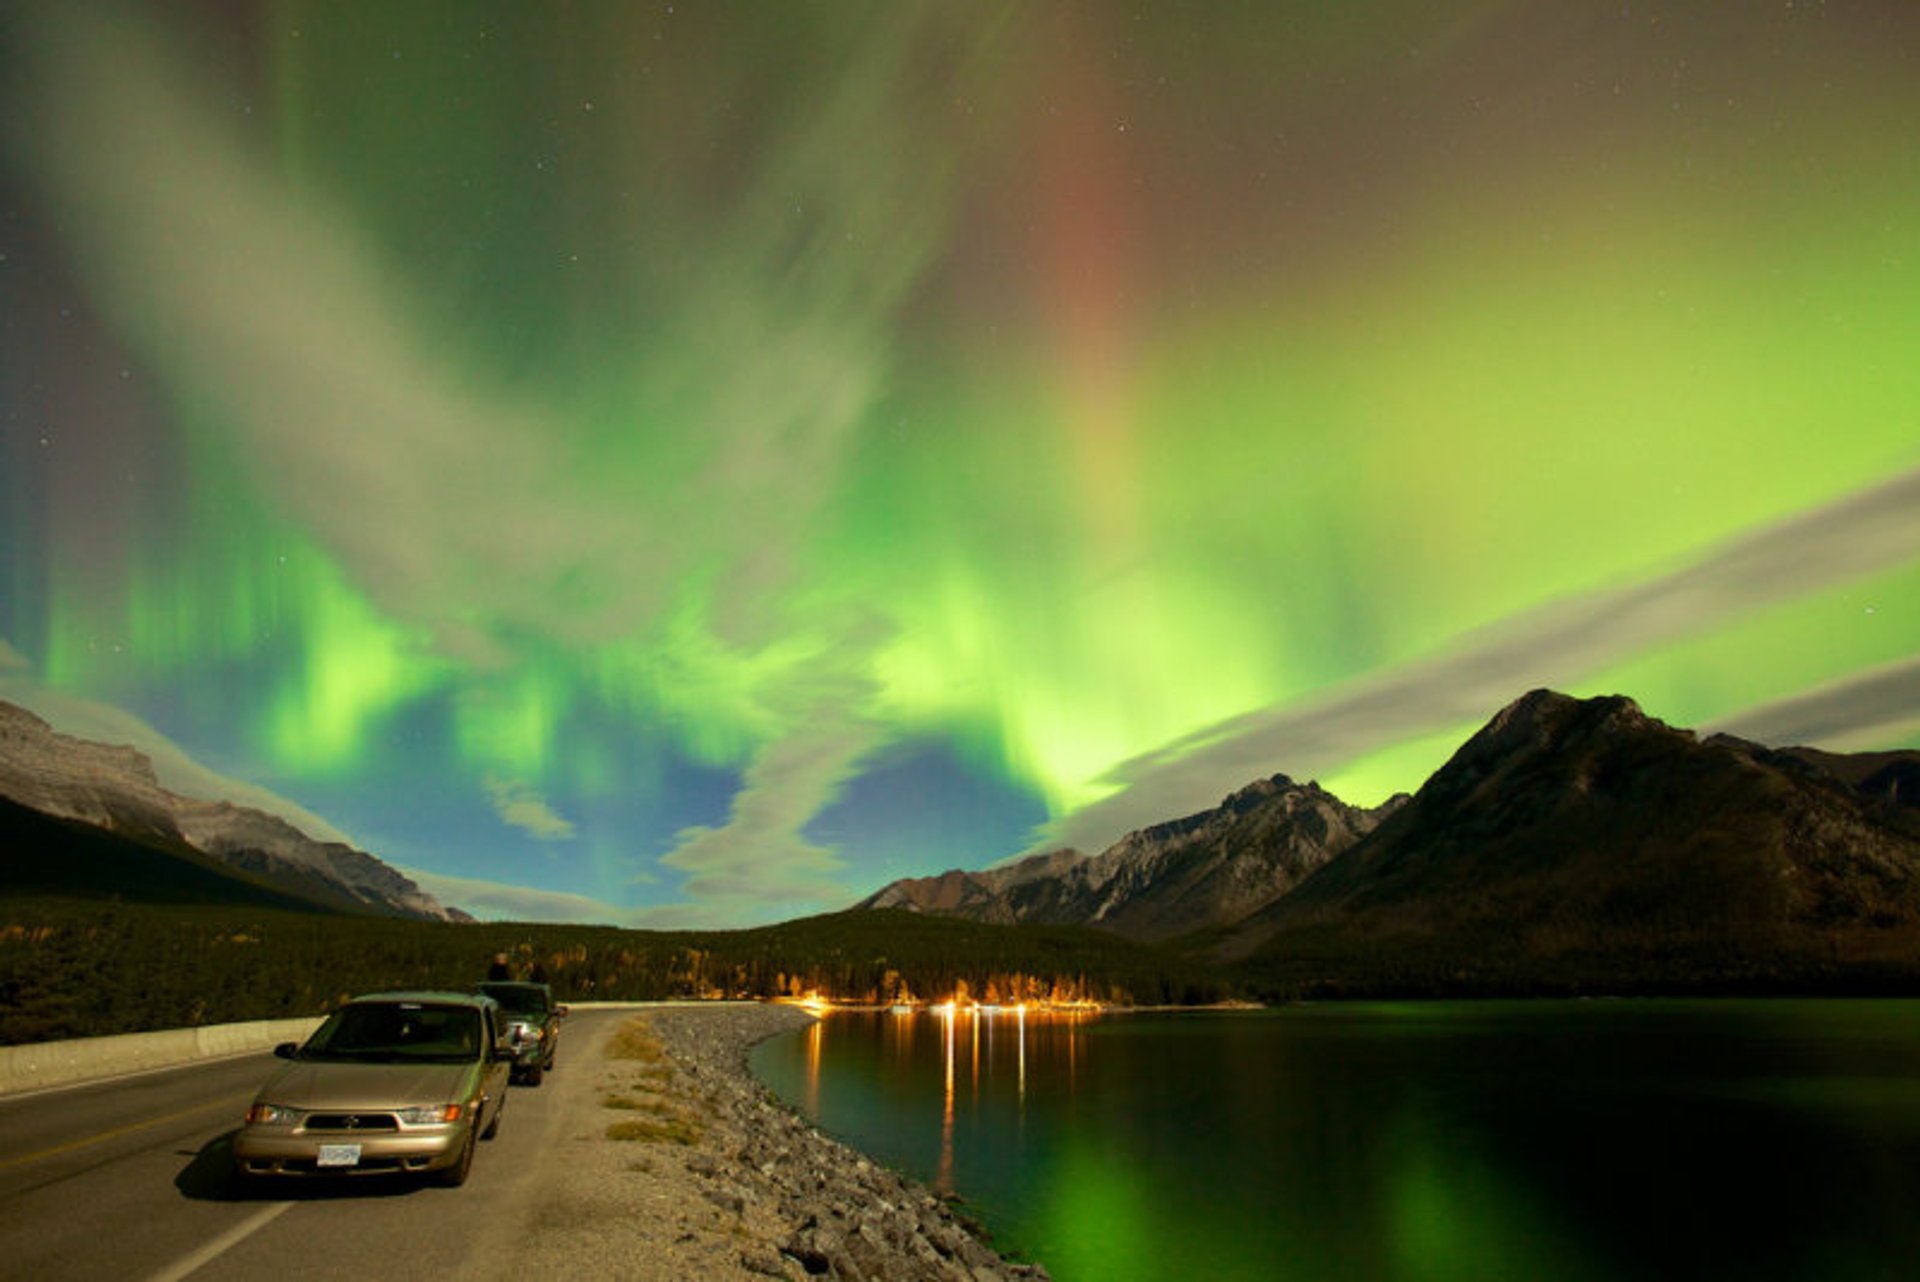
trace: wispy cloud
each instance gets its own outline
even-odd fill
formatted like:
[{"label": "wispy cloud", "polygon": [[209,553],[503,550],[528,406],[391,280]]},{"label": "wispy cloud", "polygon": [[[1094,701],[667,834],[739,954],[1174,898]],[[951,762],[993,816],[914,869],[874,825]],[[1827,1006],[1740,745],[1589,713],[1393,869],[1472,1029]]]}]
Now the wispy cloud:
[{"label": "wispy cloud", "polygon": [[782,675],[778,690],[766,693],[792,729],[761,749],[748,766],[724,827],[693,827],[679,833],[679,845],[661,862],[688,875],[682,891],[690,900],[724,919],[734,919],[780,904],[788,917],[845,903],[849,889],[834,877],[844,861],[804,837],[805,825],[837,796],[861,759],[885,741],[882,727],[862,711],[876,692],[868,656],[886,629],[875,619],[851,624],[811,659]]},{"label": "wispy cloud", "polygon": [[[1569,683],[1641,653],[1730,622],[1744,613],[1920,559],[1920,469],[1761,527],[1707,551],[1681,569],[1635,584],[1592,591],[1516,615],[1467,636],[1442,654],[1365,677],[1320,697],[1245,714],[1122,763],[1104,777],[1121,790],[1044,828],[1033,850],[1064,845],[1096,851],[1130,830],[1217,803],[1224,790],[1273,769],[1312,776],[1406,740],[1484,718],[1529,687]],[[1867,720],[1920,713],[1919,684],[1896,670],[1857,691],[1836,689],[1816,697],[1800,712],[1824,714],[1823,734],[1834,738]],[[1783,709],[1778,715],[1742,717],[1736,723],[1770,731],[1796,724]],[[1886,700],[1876,709],[1868,693]]]},{"label": "wispy cloud", "polygon": [[[431,627],[443,648],[471,661],[504,662],[504,625],[537,621],[547,633],[581,614],[552,608],[553,579],[609,547],[653,547],[615,513],[587,508],[555,521],[563,502],[551,430],[539,407],[463,376],[411,323],[417,307],[342,210],[281,183],[247,139],[201,98],[142,13],[102,14],[63,6],[44,9],[29,30],[31,87],[23,100],[36,124],[10,137],[66,220],[91,286],[119,324],[174,381],[218,404],[239,454],[281,508],[313,529],[387,611]],[[623,579],[634,593],[662,580],[641,572]],[[135,121],[147,146],[123,145]]]},{"label": "wispy cloud", "polygon": [[1718,720],[1705,728],[1773,745],[1816,745],[1838,751],[1873,746],[1920,722],[1920,661],[1919,657],[1885,665],[1797,695],[1758,706]]},{"label": "wispy cloud", "polygon": [[845,863],[831,851],[806,840],[801,831],[852,774],[855,763],[880,742],[876,726],[844,723],[793,732],[760,752],[748,768],[726,824],[718,828],[695,826],[679,833],[680,845],[661,862],[687,874],[682,893],[718,916],[729,917],[741,906],[779,903],[793,916],[843,902],[849,897],[847,888],[833,876]]},{"label": "wispy cloud", "polygon": [[[639,404],[670,406],[649,429],[607,433],[599,419],[565,412],[566,391],[501,387],[484,368],[467,368],[421,318],[430,311],[341,206],[293,184],[205,96],[144,13],[48,4],[14,27],[30,57],[10,140],[59,211],[97,295],[160,370],[226,411],[216,420],[278,505],[316,533],[390,614],[429,627],[445,651],[481,664],[511,663],[520,637],[587,645],[625,637],[658,617],[676,583],[708,580],[733,645],[761,644],[780,622],[776,595],[791,581],[797,538],[833,494],[851,433],[886,384],[895,313],[945,240],[953,151],[915,136],[912,105],[940,101],[925,79],[943,59],[957,78],[974,64],[963,52],[923,58],[944,34],[962,48],[980,39],[970,26],[933,32],[933,10],[901,8],[870,24],[831,89],[795,112],[728,214],[689,225],[681,261],[700,268],[665,274],[656,327],[633,337],[632,385]],[[668,466],[677,479],[671,493],[635,492],[620,480]],[[584,485],[575,465],[583,455],[615,463]],[[843,145],[854,126],[865,145]]]},{"label": "wispy cloud", "polygon": [[686,904],[641,907],[620,905],[586,895],[408,868],[398,869],[442,903],[456,905],[479,919],[488,920],[608,925],[634,929],[661,930],[729,929],[752,927],[795,915],[792,910],[782,912],[773,904],[741,905],[754,910],[729,918],[719,918],[708,905]]},{"label": "wispy cloud", "polygon": [[526,782],[491,776],[484,782],[496,812],[503,821],[542,841],[557,841],[573,838],[576,825],[554,811],[544,796]]},{"label": "wispy cloud", "polygon": [[403,873],[443,903],[456,904],[475,917],[487,920],[533,921],[634,926],[635,909],[624,908],[583,895],[439,873],[416,868],[403,868]]}]

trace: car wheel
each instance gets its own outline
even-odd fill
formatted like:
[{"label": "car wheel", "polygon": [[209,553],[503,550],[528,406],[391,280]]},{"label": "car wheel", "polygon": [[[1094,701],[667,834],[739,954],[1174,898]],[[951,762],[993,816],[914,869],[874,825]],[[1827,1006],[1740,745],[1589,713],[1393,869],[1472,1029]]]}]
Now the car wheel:
[{"label": "car wheel", "polygon": [[541,1084],[544,1072],[543,1065],[537,1061],[526,1068],[523,1079],[528,1086],[537,1086]]},{"label": "car wheel", "polygon": [[441,1171],[437,1182],[447,1187],[458,1187],[464,1184],[469,1176],[473,1160],[476,1140],[474,1131],[470,1127],[458,1159],[455,1164]]},{"label": "car wheel", "polygon": [[499,1129],[501,1116],[504,1110],[504,1097],[500,1102],[496,1103],[493,1114],[480,1138],[484,1140],[492,1140],[496,1135]]}]

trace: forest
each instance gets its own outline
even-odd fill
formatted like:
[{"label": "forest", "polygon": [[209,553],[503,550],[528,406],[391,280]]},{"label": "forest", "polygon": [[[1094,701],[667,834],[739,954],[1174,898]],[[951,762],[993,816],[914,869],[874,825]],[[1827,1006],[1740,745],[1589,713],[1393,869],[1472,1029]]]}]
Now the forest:
[{"label": "forest", "polygon": [[835,913],[749,930],[656,932],[597,926],[521,923],[439,923],[228,904],[163,904],[42,897],[0,897],[0,1045],[321,1013],[357,994],[386,989],[466,989],[485,976],[492,957],[504,952],[518,975],[550,981],[560,1001],[799,997],[811,992],[846,1001],[941,1000],[961,992],[985,1001],[1086,1000],[1125,1005],[1203,1004],[1241,996],[1232,983],[1201,962],[1085,928],[992,925],[891,910]]}]

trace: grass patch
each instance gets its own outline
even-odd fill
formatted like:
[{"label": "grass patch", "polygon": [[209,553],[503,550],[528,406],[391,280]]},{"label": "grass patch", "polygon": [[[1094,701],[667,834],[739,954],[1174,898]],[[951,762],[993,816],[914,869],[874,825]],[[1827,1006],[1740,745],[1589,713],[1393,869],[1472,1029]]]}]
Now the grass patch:
[{"label": "grass patch", "polygon": [[635,1017],[615,1031],[607,1044],[606,1055],[611,1059],[639,1062],[640,1066],[631,1093],[614,1093],[601,1097],[603,1107],[639,1115],[610,1123],[605,1132],[608,1139],[691,1146],[700,1142],[705,1130],[662,1095],[665,1085],[674,1075],[665,1048],[645,1017]]},{"label": "grass patch", "polygon": [[640,1141],[656,1143],[671,1143],[686,1146],[696,1145],[704,1134],[698,1125],[682,1117],[637,1118],[615,1122],[608,1126],[606,1134],[609,1139],[620,1141]]},{"label": "grass patch", "polygon": [[611,1109],[644,1112],[657,1117],[667,1116],[673,1111],[671,1105],[663,1099],[638,1099],[632,1096],[622,1095],[608,1096],[602,1100],[603,1107]]},{"label": "grass patch", "polygon": [[647,1018],[643,1016],[634,1018],[617,1030],[609,1040],[606,1053],[612,1059],[633,1060],[659,1066],[667,1072],[671,1072],[662,1062],[666,1057],[665,1048],[653,1031]]}]

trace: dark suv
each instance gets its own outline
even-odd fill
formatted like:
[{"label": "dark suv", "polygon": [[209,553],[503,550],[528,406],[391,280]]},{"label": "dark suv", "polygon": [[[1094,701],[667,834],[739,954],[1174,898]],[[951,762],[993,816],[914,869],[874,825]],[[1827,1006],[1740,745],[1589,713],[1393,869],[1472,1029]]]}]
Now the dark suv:
[{"label": "dark suv", "polygon": [[488,981],[476,985],[476,991],[494,1000],[502,1008],[506,1039],[513,1050],[512,1073],[515,1078],[529,1085],[539,1085],[546,1071],[553,1067],[561,1021],[567,1013],[566,1006],[554,1004],[550,986],[544,983],[501,981]]}]

